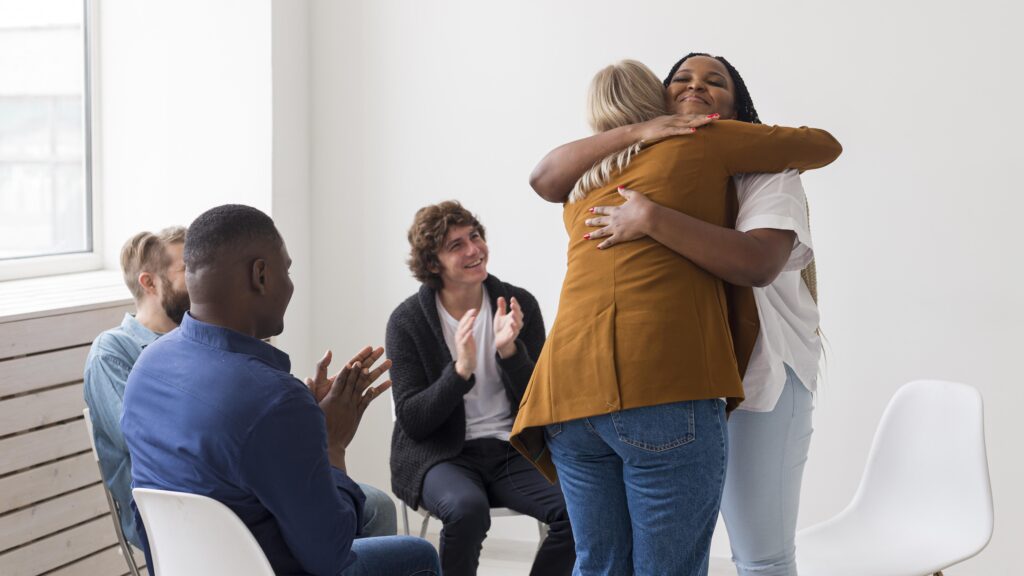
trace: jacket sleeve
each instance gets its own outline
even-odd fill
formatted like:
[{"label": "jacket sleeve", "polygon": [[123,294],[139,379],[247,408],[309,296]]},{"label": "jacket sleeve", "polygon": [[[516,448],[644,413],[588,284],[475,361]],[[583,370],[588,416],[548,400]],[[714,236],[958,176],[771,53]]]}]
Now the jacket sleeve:
[{"label": "jacket sleeve", "polygon": [[710,156],[719,158],[729,174],[762,172],[775,173],[788,169],[809,170],[823,167],[834,161],[842,153],[842,147],[832,135],[823,130],[804,127],[797,128],[773,126],[726,120],[717,122],[698,131],[705,136]]},{"label": "jacket sleeve", "polygon": [[[385,341],[386,355],[393,362],[390,371],[396,418],[403,431],[412,439],[418,441],[425,440],[446,422],[454,410],[463,403],[463,396],[475,385],[475,375],[466,381],[455,371],[454,362],[449,362],[435,381],[429,380],[424,360],[410,330],[412,321],[401,307],[392,314],[387,327]],[[442,354],[441,350],[430,347],[430,353]]]},{"label": "jacket sleeve", "polygon": [[540,308],[535,298],[526,290],[519,288],[515,288],[511,291],[523,310],[523,320],[524,324],[516,341],[517,353],[507,359],[502,359],[498,355],[498,364],[508,377],[514,401],[517,406],[521,401],[532,375],[536,361],[539,356],[546,339],[546,332]]},{"label": "jacket sleeve", "polygon": [[294,391],[289,391],[255,423],[243,448],[240,469],[240,479],[272,514],[288,547],[306,571],[317,576],[333,576],[341,573],[356,559],[350,548],[361,524],[365,497],[357,485],[343,472],[330,465],[327,450],[327,435],[324,415],[311,396],[296,382]]}]

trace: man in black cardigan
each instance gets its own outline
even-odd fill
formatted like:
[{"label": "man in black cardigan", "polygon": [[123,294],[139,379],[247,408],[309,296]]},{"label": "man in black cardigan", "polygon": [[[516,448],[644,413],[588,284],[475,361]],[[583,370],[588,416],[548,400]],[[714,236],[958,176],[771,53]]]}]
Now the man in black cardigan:
[{"label": "man in black cardigan", "polygon": [[548,483],[532,465],[509,446],[508,435],[545,339],[543,320],[536,300],[528,291],[503,282],[487,273],[488,252],[482,224],[457,202],[446,202],[419,210],[408,235],[411,246],[410,268],[423,285],[393,312],[387,327],[386,350],[393,363],[391,374],[396,411],[391,456],[392,488],[395,494],[414,509],[421,505],[442,520],[441,557],[444,576],[476,575],[481,545],[490,526],[490,507],[507,507],[549,524],[550,532],[537,554],[531,575],[569,575],[575,562],[574,542],[560,487]]}]

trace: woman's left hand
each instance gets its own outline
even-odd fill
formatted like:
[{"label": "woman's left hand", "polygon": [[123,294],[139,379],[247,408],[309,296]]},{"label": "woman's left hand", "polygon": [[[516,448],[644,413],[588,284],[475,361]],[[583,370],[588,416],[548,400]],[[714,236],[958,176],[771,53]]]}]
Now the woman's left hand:
[{"label": "woman's left hand", "polygon": [[523,314],[520,306],[515,297],[510,299],[510,310],[507,311],[505,297],[499,297],[497,301],[498,309],[494,316],[494,325],[495,345],[499,355],[504,359],[510,357],[517,352],[515,341],[523,325]]},{"label": "woman's left hand", "polygon": [[585,235],[585,239],[591,240],[605,238],[596,248],[604,249],[619,243],[636,240],[648,236],[647,232],[652,210],[656,205],[643,194],[620,186],[617,192],[627,200],[621,206],[599,206],[591,209],[592,213],[600,216],[587,219],[585,225],[601,228]]}]

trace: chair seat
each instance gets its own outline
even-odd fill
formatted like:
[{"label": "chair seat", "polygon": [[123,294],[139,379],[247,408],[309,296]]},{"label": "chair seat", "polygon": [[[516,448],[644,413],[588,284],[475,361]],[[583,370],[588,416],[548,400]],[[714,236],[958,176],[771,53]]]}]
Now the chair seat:
[{"label": "chair seat", "polygon": [[938,572],[962,559],[963,542],[952,541],[949,531],[933,525],[916,525],[912,522],[894,522],[885,526],[865,519],[852,518],[846,521],[840,518],[797,534],[796,545],[797,563],[801,576],[921,576]]}]

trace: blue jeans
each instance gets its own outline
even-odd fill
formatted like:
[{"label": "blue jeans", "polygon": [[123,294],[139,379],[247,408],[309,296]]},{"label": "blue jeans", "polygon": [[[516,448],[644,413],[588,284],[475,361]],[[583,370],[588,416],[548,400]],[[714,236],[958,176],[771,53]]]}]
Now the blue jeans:
[{"label": "blue jeans", "polygon": [[355,562],[342,572],[340,576],[439,576],[441,572],[437,554],[433,546],[425,540],[419,538],[406,536],[390,536],[361,538],[353,541],[352,548],[357,557]]},{"label": "blue jeans", "polygon": [[560,479],[576,541],[577,560],[573,575],[602,576],[703,576],[707,574],[711,538],[719,512],[728,452],[724,401],[712,399],[676,403],[633,409],[551,425],[546,428],[546,437]]},{"label": "blue jeans", "polygon": [[761,413],[737,410],[731,415],[728,425],[730,448],[727,479],[723,498],[722,513],[729,535],[734,561],[739,576],[796,576],[795,534],[802,477],[811,439],[813,402],[811,394],[787,365],[787,382],[773,412]]},{"label": "blue jeans", "polygon": [[397,534],[397,512],[394,502],[387,493],[368,484],[358,483],[366,498],[363,516],[363,524],[361,530],[360,538],[384,536],[393,536]]}]

